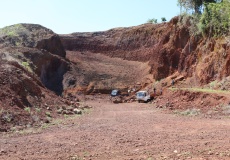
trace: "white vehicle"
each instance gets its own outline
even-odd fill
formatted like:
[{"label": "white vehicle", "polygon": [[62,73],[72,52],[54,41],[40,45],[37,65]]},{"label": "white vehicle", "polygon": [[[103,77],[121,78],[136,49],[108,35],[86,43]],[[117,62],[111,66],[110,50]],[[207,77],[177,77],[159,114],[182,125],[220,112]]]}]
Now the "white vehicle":
[{"label": "white vehicle", "polygon": [[136,98],[139,103],[142,101],[143,102],[147,102],[151,100],[151,98],[150,94],[146,91],[138,91],[136,94]]}]

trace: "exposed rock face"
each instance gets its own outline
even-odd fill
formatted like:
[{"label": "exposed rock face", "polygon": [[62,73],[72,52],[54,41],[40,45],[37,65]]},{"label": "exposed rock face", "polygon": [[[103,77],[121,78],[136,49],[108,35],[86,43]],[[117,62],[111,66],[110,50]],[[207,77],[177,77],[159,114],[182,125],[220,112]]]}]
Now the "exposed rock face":
[{"label": "exposed rock face", "polygon": [[189,33],[186,27],[178,28],[177,24],[178,18],[174,18],[171,22],[167,23],[157,24],[146,24],[138,26],[127,28],[122,28],[112,29],[104,32],[84,33],[74,33],[70,35],[61,35],[61,39],[64,46],[66,50],[73,50],[77,51],[84,52],[88,51],[96,53],[102,53],[112,57],[117,57],[122,58],[127,60],[131,60],[144,62],[148,62],[151,67],[151,72],[155,79],[159,79],[164,78],[168,76],[177,70],[184,70],[183,62],[186,60],[181,59],[185,53],[182,53],[183,48],[185,48],[190,38]]},{"label": "exposed rock face", "polygon": [[63,90],[63,86],[62,82],[64,78],[64,74],[69,70],[69,63],[65,59],[65,55],[66,53],[61,43],[59,36],[50,30],[39,25],[27,24],[18,24],[0,29],[0,104],[1,108],[0,119],[0,130],[8,129],[15,125],[19,125],[23,126],[29,124],[34,124],[48,121],[46,113],[53,116],[56,114],[55,110],[58,105],[62,106],[66,104],[63,99],[52,92],[53,90],[56,94],[61,95]]},{"label": "exposed rock face", "polygon": [[64,73],[68,70],[68,63],[63,58],[65,57],[66,53],[60,40],[59,36],[50,30],[46,28],[39,25],[31,24],[19,24],[3,28],[0,31],[0,40],[1,38],[0,44],[1,52],[3,56],[6,60],[14,60],[21,64],[26,62],[33,72],[34,72],[39,76],[42,82],[45,86],[51,90],[56,92],[57,94],[61,94],[63,89],[62,81]]},{"label": "exposed rock face", "polygon": [[[32,73],[15,61],[8,61],[1,59],[0,62],[0,111],[1,109],[0,118],[0,132],[9,130],[11,128],[19,125],[23,128],[28,125],[39,124],[46,121],[47,119],[46,113],[50,113],[53,117],[57,116],[55,111],[57,106],[61,106],[66,105],[61,97],[59,97],[49,90],[47,90],[36,75],[36,74]],[[51,110],[46,109],[50,108]]]},{"label": "exposed rock face", "polygon": [[51,53],[44,50],[39,50],[35,48],[21,47],[7,47],[5,48],[0,50],[0,54],[2,58],[2,59],[10,61],[15,61],[19,63],[21,65],[27,64],[27,66],[23,66],[26,68],[30,71],[37,75],[40,79],[44,86],[53,91],[59,95],[62,93],[63,89],[63,85],[62,83],[64,74],[66,73],[69,67],[68,66],[68,62],[64,59],[58,56],[51,54]]},{"label": "exposed rock face", "polygon": [[82,33],[75,33],[67,35],[61,35],[61,40],[66,50],[76,51],[84,53],[85,52],[101,53],[113,57],[119,57],[124,59],[144,62],[148,62],[151,68],[151,72],[156,81],[171,75],[176,72],[182,73],[185,77],[193,77],[198,84],[205,84],[216,79],[221,79],[230,75],[229,45],[229,40],[225,39],[220,40],[216,39],[206,39],[201,36],[190,37],[189,30],[189,23],[183,24],[182,23],[179,17],[174,17],[169,23],[153,24],[148,24],[127,28],[122,28],[112,29],[104,32]]}]

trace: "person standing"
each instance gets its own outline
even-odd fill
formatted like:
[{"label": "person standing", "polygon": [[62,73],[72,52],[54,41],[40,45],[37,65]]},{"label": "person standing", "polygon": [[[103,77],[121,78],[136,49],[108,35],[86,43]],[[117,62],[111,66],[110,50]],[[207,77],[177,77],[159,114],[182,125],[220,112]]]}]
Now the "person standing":
[{"label": "person standing", "polygon": [[173,78],[171,83],[173,87],[175,82],[174,81],[174,80]]}]

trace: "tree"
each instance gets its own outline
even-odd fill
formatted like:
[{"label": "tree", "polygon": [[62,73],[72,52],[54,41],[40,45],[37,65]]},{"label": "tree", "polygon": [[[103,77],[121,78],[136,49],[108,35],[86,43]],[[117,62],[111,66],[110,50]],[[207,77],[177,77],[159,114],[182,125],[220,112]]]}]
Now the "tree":
[{"label": "tree", "polygon": [[149,23],[155,23],[156,24],[157,23],[157,19],[153,18],[154,19],[150,19],[146,22]]},{"label": "tree", "polygon": [[230,33],[229,32],[230,22],[230,0],[221,0],[223,1],[218,1],[222,3],[205,3],[205,8],[203,13],[200,19],[199,26],[201,26],[200,28],[201,32],[207,35],[207,34],[210,36],[219,36]]},{"label": "tree", "polygon": [[161,18],[162,22],[166,22],[167,21],[165,17],[163,17]]},{"label": "tree", "polygon": [[[230,22],[230,0],[178,0],[178,5],[179,5],[187,10],[186,11],[190,16],[190,20],[189,18],[190,25],[189,30],[191,35],[198,35],[201,33],[205,36],[220,36],[224,35],[229,34]],[[184,19],[182,15],[181,17],[182,21]]]},{"label": "tree", "polygon": [[193,11],[198,14],[201,14],[205,3],[207,4],[210,3],[218,3],[224,1],[222,0],[178,0],[178,5],[185,8],[187,12],[188,11]]}]

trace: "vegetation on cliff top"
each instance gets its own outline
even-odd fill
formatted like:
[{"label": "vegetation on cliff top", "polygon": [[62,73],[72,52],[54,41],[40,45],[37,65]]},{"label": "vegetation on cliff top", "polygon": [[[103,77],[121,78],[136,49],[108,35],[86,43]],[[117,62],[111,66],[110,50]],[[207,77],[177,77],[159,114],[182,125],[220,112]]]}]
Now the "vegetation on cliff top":
[{"label": "vegetation on cliff top", "polygon": [[189,17],[190,23],[191,24],[190,31],[191,35],[196,35],[201,34],[204,36],[212,37],[216,37],[225,36],[229,34],[230,20],[230,0],[203,0],[205,1],[199,0],[178,0],[178,4],[183,8],[185,9],[186,13],[186,14],[183,13],[181,17],[183,18],[188,17]]},{"label": "vegetation on cliff top", "polygon": [[52,35],[55,33],[49,29],[37,24],[30,24],[20,23],[22,24],[17,24],[9,26],[3,27],[5,28],[0,28],[0,39],[2,39],[2,41],[0,41],[0,43],[5,43],[5,45],[21,46],[34,47],[34,46],[38,40],[45,39],[51,35]]}]

